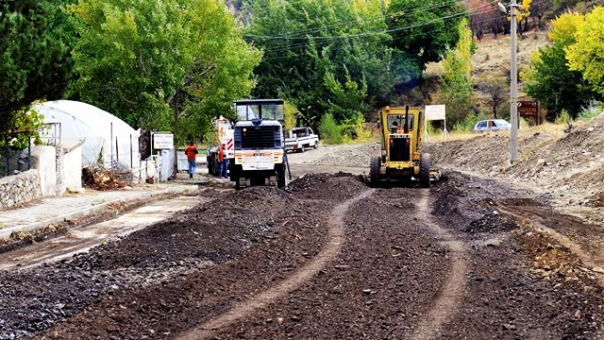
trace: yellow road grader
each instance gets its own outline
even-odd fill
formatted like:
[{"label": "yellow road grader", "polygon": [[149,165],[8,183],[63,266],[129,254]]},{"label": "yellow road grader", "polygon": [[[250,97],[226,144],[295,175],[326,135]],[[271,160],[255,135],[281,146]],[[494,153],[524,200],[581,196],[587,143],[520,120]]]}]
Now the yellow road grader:
[{"label": "yellow road grader", "polygon": [[430,154],[421,152],[420,144],[424,133],[425,118],[418,107],[391,107],[387,106],[380,111],[379,126],[381,137],[381,155],[372,157],[370,163],[369,183],[371,187],[376,188],[395,182],[408,182],[419,181],[420,187],[429,188],[431,184],[439,179],[441,173],[436,169],[432,169]]}]

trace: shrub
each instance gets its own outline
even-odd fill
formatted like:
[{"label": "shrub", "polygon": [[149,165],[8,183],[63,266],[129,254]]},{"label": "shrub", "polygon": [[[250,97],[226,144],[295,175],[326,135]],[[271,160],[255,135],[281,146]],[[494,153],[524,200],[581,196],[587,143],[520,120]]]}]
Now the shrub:
[{"label": "shrub", "polygon": [[595,103],[590,103],[589,107],[585,108],[579,113],[578,117],[579,119],[588,120],[597,116],[601,114],[602,112],[602,108],[599,104],[594,102]]},{"label": "shrub", "polygon": [[562,111],[557,117],[555,121],[555,124],[568,124],[572,122],[572,119],[570,115],[567,110],[562,110]]},{"label": "shrub", "polygon": [[325,114],[320,123],[318,128],[321,138],[322,142],[326,144],[341,144],[343,141],[343,130],[336,122],[332,114],[330,113]]},{"label": "shrub", "polygon": [[477,114],[473,113],[468,114],[463,121],[460,121],[454,124],[453,129],[454,131],[459,132],[472,132],[473,129],[477,121],[488,119],[488,118],[486,114],[487,113],[481,112]]}]

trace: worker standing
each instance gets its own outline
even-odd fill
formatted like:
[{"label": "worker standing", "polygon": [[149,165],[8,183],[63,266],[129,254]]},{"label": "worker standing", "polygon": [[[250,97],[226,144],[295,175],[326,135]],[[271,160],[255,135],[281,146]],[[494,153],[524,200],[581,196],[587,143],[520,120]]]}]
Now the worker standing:
[{"label": "worker standing", "polygon": [[196,170],[196,155],[198,154],[198,150],[192,141],[190,141],[185,149],[185,155],[187,156],[188,166],[189,178],[193,178],[193,176]]},{"label": "worker standing", "polygon": [[220,145],[219,144],[218,157],[218,173],[217,177],[220,178],[222,177],[222,170],[224,162],[224,144]]},{"label": "worker standing", "polygon": [[219,177],[228,178],[227,174],[228,168],[228,159],[226,159],[224,154],[226,150],[226,145],[224,144],[222,144],[220,148],[221,152],[222,158],[220,169]]}]

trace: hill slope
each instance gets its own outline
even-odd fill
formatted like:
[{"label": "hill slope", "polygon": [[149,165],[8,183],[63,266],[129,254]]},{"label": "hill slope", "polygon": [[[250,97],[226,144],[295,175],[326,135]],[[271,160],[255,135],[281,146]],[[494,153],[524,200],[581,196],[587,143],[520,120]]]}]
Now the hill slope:
[{"label": "hill slope", "polygon": [[576,123],[569,134],[562,132],[563,126],[544,125],[520,130],[518,142],[519,150],[518,158],[515,164],[510,164],[510,140],[509,133],[495,133],[477,136],[466,140],[451,140],[438,143],[425,143],[425,151],[431,152],[434,164],[445,169],[462,171],[478,176],[489,177],[506,182],[514,186],[529,187],[534,191],[549,196],[556,207],[568,213],[572,213],[593,222],[604,222],[604,215],[601,210],[604,205],[604,158],[604,115],[589,120]]}]

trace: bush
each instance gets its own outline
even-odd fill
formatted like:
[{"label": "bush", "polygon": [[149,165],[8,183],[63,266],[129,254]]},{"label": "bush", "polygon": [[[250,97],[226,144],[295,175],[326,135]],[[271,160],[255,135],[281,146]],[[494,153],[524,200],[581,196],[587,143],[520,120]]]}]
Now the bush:
[{"label": "bush", "polygon": [[555,124],[568,124],[572,122],[572,119],[570,115],[567,110],[562,110],[562,111],[557,117],[555,121]]},{"label": "bush", "polygon": [[486,113],[482,112],[478,114],[472,113],[468,114],[463,121],[458,122],[453,126],[453,130],[457,132],[472,132],[473,129],[476,123],[481,120],[485,120],[488,119]]},{"label": "bush", "polygon": [[602,107],[598,104],[600,103],[590,103],[589,107],[586,108],[581,111],[578,116],[579,119],[588,120],[597,116],[601,114],[602,112]]},{"label": "bush", "polygon": [[373,136],[373,132],[370,124],[366,124],[365,120],[362,114],[357,114],[352,118],[345,120],[338,125],[331,113],[326,113],[320,123],[318,129],[322,142],[326,144],[337,144],[350,143],[357,141],[367,142],[372,140]]},{"label": "bush", "polygon": [[342,144],[343,140],[342,128],[337,124],[332,114],[328,113],[322,119],[320,123],[318,128],[321,138],[322,142],[326,144]]}]

